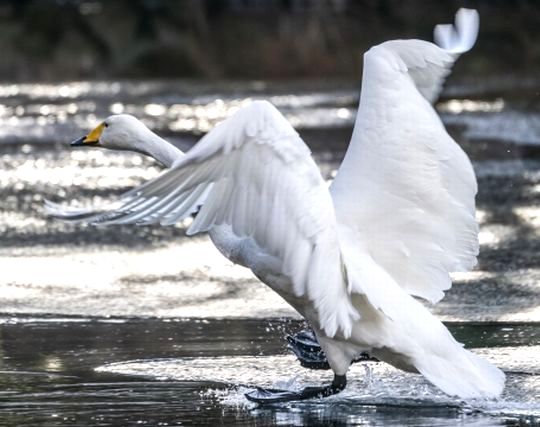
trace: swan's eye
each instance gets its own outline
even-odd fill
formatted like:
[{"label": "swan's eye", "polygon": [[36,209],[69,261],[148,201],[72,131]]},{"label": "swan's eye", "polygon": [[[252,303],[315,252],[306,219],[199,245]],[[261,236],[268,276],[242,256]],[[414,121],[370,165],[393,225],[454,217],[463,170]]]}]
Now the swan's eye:
[{"label": "swan's eye", "polygon": [[103,122],[103,124],[105,127],[109,127],[109,124],[107,122]]}]

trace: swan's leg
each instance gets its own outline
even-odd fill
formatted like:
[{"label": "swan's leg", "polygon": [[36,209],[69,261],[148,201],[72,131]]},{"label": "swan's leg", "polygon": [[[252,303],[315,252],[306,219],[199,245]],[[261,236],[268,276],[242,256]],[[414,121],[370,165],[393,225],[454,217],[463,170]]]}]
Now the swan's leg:
[{"label": "swan's leg", "polygon": [[312,387],[307,387],[300,391],[295,391],[272,389],[257,388],[257,389],[245,394],[247,399],[253,402],[260,403],[274,403],[303,400],[313,398],[324,398],[338,393],[345,389],[347,382],[346,375],[334,375],[334,378],[331,384],[326,386]]},{"label": "swan's leg", "polygon": [[344,375],[334,375],[334,379],[330,385],[317,387],[307,387],[300,391],[286,390],[281,390],[270,388],[258,388],[255,390],[251,391],[245,395],[248,400],[258,403],[269,403],[290,402],[296,400],[301,400],[317,398],[318,399],[336,394],[345,389],[347,385],[347,377]]},{"label": "swan's leg", "polygon": [[[298,359],[301,365],[309,369],[320,370],[327,370],[331,368],[315,334],[312,330],[304,330],[294,335],[287,335],[288,347],[295,355]],[[356,363],[362,361],[378,361],[378,359],[371,357],[368,353],[362,352],[352,360],[352,363]]]},{"label": "swan's leg", "polygon": [[312,387],[307,387],[300,391],[257,388],[256,390],[250,392],[245,395],[248,400],[258,403],[273,403],[302,400],[306,399],[327,397],[338,393],[345,389],[347,382],[346,377],[346,373],[355,354],[355,349],[346,343],[327,338],[317,337],[322,349],[328,356],[328,363],[334,372],[334,378],[331,384],[326,386]]}]

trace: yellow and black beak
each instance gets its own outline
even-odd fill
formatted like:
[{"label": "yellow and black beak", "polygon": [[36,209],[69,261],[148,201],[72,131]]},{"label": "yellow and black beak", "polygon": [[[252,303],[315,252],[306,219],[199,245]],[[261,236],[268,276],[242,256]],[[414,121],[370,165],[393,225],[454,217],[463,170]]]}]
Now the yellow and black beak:
[{"label": "yellow and black beak", "polygon": [[92,146],[99,145],[99,139],[102,133],[106,126],[103,122],[95,128],[87,135],[80,138],[70,143],[71,146]]}]

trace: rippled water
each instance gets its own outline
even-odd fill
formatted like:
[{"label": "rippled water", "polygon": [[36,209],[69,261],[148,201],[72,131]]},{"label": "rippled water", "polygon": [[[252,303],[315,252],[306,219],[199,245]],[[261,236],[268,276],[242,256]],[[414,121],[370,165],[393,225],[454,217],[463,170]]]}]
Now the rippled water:
[{"label": "rippled water", "polygon": [[255,320],[245,319],[118,319],[3,317],[0,321],[0,339],[2,354],[0,369],[0,425],[41,425],[56,426],[79,425],[113,426],[118,425],[214,425],[234,423],[245,425],[321,425],[327,422],[378,425],[527,425],[540,420],[539,390],[540,372],[535,356],[540,350],[540,324],[449,324],[450,329],[469,346],[503,368],[509,377],[505,394],[499,400],[463,402],[444,395],[428,384],[421,376],[402,373],[381,363],[356,364],[350,371],[350,384],[344,392],[329,399],[261,407],[247,402],[242,395],[255,385],[272,385],[297,387],[329,381],[330,372],[304,370],[286,351],[283,335],[304,328],[303,322],[280,319]]},{"label": "rippled water", "polygon": [[326,400],[260,407],[247,403],[243,396],[246,387],[284,383],[294,387],[329,380],[328,372],[307,372],[286,352],[283,335],[303,327],[294,311],[245,270],[226,261],[205,237],[184,238],[185,223],[172,228],[134,227],[97,228],[59,223],[43,215],[43,198],[85,204],[104,202],[161,172],[161,166],[137,154],[71,149],[66,145],[111,113],[133,113],[185,151],[206,131],[251,99],[268,98],[287,116],[310,146],[325,178],[331,179],[348,145],[358,97],[356,84],[348,82],[220,82],[211,84],[194,81],[86,82],[0,86],[0,314],[0,367],[0,425],[14,426],[25,425],[225,425],[233,423],[252,425],[322,425],[333,424],[372,425],[531,425],[540,422],[539,341],[540,303],[540,134],[538,82],[509,80],[449,86],[437,107],[450,132],[471,156],[479,181],[478,208],[481,248],[478,267],[472,272],[455,275],[454,285],[442,302],[431,309],[446,321],[457,338],[507,371],[509,384],[502,399],[488,402],[460,402],[443,395],[418,377],[404,374],[381,364],[356,365],[351,372],[351,384],[345,392]]}]

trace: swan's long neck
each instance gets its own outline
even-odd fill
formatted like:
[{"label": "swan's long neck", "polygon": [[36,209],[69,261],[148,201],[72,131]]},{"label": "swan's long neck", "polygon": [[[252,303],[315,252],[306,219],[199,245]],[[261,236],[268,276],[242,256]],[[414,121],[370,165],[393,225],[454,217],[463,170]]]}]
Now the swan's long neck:
[{"label": "swan's long neck", "polygon": [[169,168],[180,158],[184,156],[183,152],[170,143],[149,130],[146,131],[144,137],[137,146],[136,150],[153,158]]}]

